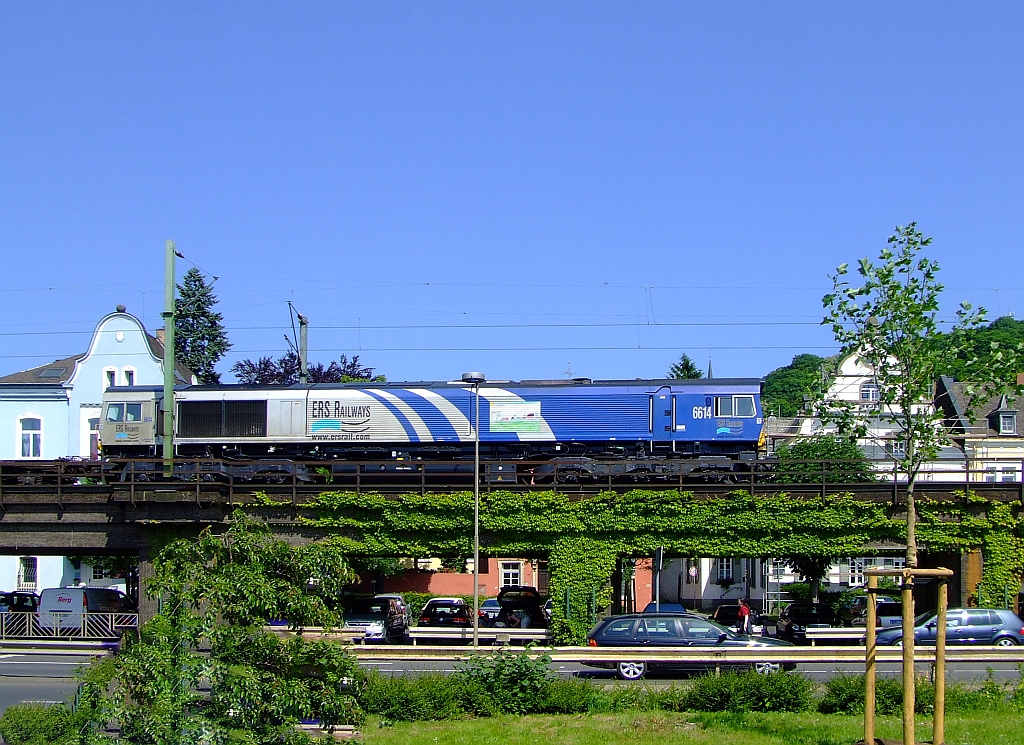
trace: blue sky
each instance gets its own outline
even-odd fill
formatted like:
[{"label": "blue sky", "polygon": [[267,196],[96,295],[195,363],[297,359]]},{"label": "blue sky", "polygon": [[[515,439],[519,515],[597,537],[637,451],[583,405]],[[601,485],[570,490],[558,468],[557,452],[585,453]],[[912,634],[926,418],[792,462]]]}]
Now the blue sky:
[{"label": "blue sky", "polygon": [[121,301],[154,329],[161,321],[164,239],[213,276],[234,348],[225,362],[284,351],[289,299],[310,318],[314,361],[354,353],[393,380],[450,379],[477,368],[493,379],[660,377],[683,350],[720,376],[761,376],[802,351],[831,352],[832,338],[818,323],[830,270],[879,250],[896,225],[915,220],[935,241],[931,254],[942,264],[947,316],[963,298],[989,307],[993,316],[1022,310],[1021,252],[1024,196],[1024,5],[1017,3],[703,3],[8,3],[0,14],[0,375],[83,350],[96,321]]}]

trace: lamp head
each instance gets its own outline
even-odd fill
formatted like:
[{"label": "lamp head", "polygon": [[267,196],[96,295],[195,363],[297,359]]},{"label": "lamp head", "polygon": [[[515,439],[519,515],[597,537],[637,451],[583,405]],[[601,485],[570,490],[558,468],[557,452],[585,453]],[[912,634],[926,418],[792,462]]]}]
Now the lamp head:
[{"label": "lamp head", "polygon": [[462,375],[462,381],[465,383],[474,384],[474,385],[482,383],[486,381],[486,377],[484,373],[480,372],[467,372]]}]

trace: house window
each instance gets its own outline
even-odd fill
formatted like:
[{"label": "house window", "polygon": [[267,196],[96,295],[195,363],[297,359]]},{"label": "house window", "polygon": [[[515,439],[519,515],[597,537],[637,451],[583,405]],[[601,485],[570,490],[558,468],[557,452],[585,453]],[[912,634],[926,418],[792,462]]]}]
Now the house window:
[{"label": "house window", "polygon": [[718,584],[733,582],[733,574],[734,560],[731,558],[723,558],[718,560],[717,575]]},{"label": "house window", "polygon": [[37,557],[20,557],[18,570],[17,587],[18,591],[33,591],[37,589],[38,583],[38,561]]},{"label": "house window", "polygon": [[111,369],[104,370],[104,375],[106,383],[107,388],[116,386],[117,373],[116,369]]},{"label": "house window", "polygon": [[518,562],[501,562],[501,587],[521,586],[522,564]]},{"label": "house window", "polygon": [[20,433],[19,431],[20,448],[21,458],[41,458],[42,446],[42,419],[35,417],[27,416],[19,419]]},{"label": "house window", "polygon": [[91,460],[98,460],[99,456],[99,434],[100,420],[98,417],[88,419],[89,431],[89,451]]},{"label": "house window", "polygon": [[863,403],[874,403],[880,401],[880,393],[878,385],[874,383],[866,383],[860,386],[860,401]]},{"label": "house window", "polygon": [[105,572],[103,566],[92,566],[91,568],[92,580],[105,580]]},{"label": "house window", "polygon": [[849,566],[849,587],[863,586],[865,582],[864,572],[866,561],[862,558],[852,558],[851,556]]},{"label": "house window", "polygon": [[1011,435],[1016,434],[1016,415],[1015,411],[1010,413],[1004,413],[1000,414],[1000,435]]},{"label": "house window", "polygon": [[135,386],[135,369],[126,368],[123,372],[124,380],[126,386]]},{"label": "house window", "polygon": [[1013,482],[1017,481],[1016,474],[1016,468],[1012,467],[1003,467],[1001,471],[1001,482]]},{"label": "house window", "polygon": [[993,483],[997,482],[998,478],[998,469],[995,467],[986,468],[985,475],[985,481],[989,483]]},{"label": "house window", "polygon": [[894,459],[904,459],[906,456],[905,442],[901,441],[895,440],[890,443],[890,453]]}]

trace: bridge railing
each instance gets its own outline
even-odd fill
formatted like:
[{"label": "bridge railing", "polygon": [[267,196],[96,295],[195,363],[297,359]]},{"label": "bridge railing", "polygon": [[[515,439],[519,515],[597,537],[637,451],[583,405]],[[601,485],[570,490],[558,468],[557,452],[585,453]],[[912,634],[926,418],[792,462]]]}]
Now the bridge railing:
[{"label": "bridge railing", "polygon": [[[197,502],[251,502],[256,494],[297,504],[301,497],[328,490],[369,491],[388,493],[435,492],[473,489],[474,474],[472,461],[423,461],[398,458],[385,460],[298,462],[283,459],[251,461],[175,458],[172,471],[166,472],[162,459],[134,459],[31,461],[0,461],[0,510],[5,498],[20,494],[47,494],[61,503],[66,495],[121,494],[131,500],[176,501],[192,498]],[[478,478],[484,490],[528,491],[540,488],[579,493],[639,488],[697,490],[719,494],[743,488],[753,494],[784,490],[791,493],[826,496],[850,491],[878,499],[897,498],[906,486],[893,460],[779,460],[755,458],[735,461],[705,462],[667,458],[600,460],[581,455],[549,460],[483,460]],[[990,458],[980,461],[936,461],[927,463],[917,481],[918,491],[947,492],[969,489],[1024,499],[1023,460]]]},{"label": "bridge railing", "polygon": [[138,627],[138,613],[109,613],[89,612],[83,613],[48,611],[41,612],[12,612],[0,613],[0,640],[21,639],[70,639],[93,640],[118,640],[124,631]]}]

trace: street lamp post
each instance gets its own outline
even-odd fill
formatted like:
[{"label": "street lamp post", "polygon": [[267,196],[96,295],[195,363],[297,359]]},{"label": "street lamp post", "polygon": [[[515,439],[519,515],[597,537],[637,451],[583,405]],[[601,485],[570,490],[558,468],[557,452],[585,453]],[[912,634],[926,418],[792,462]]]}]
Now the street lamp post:
[{"label": "street lamp post", "polygon": [[475,412],[473,419],[474,453],[474,582],[473,595],[474,599],[473,622],[473,647],[479,647],[479,550],[480,546],[479,531],[479,510],[480,502],[479,481],[480,459],[480,441],[479,420],[480,416],[479,393],[480,384],[487,379],[482,372],[469,372],[462,375],[463,382],[473,384]]}]

